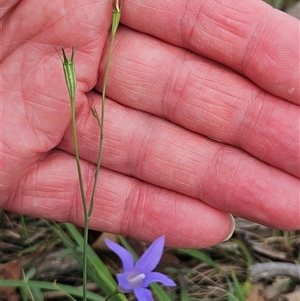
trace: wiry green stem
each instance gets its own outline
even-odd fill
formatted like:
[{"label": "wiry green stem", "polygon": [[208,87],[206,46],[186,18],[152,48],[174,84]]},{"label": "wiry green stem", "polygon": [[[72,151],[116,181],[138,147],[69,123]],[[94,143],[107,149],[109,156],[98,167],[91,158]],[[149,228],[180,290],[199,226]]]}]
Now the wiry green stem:
[{"label": "wiry green stem", "polygon": [[84,252],[83,265],[83,300],[87,301],[87,288],[87,258],[86,253],[87,247],[88,225],[89,220],[88,215],[87,208],[86,199],[83,181],[81,168],[80,161],[77,138],[76,121],[75,99],[76,89],[76,79],[75,66],[74,62],[75,46],[72,49],[72,55],[70,61],[66,56],[64,48],[62,48],[63,57],[62,61],[63,65],[66,84],[68,89],[71,106],[71,116],[72,132],[74,149],[79,180],[80,189],[83,206],[85,223],[84,228],[84,247],[83,254]]},{"label": "wiry green stem", "polygon": [[104,301],[107,301],[116,295],[120,293],[117,288],[115,291],[108,296],[106,297]]},{"label": "wiry green stem", "polygon": [[103,150],[104,126],[105,101],[107,83],[110,66],[111,58],[113,47],[116,32],[119,25],[120,20],[121,16],[121,8],[119,4],[119,0],[115,0],[113,4],[113,11],[111,31],[111,39],[109,47],[105,70],[103,82],[103,87],[101,103],[101,115],[100,120],[95,108],[92,108],[92,112],[94,116],[97,120],[100,128],[100,135],[99,150],[94,182],[89,210],[88,215],[90,219],[92,213],[94,202],[94,198],[100,169]]},{"label": "wiry green stem", "polygon": [[91,217],[93,209],[95,193],[100,169],[103,150],[104,126],[105,99],[108,76],[115,35],[120,22],[121,12],[121,8],[119,4],[119,0],[114,0],[113,7],[113,11],[111,31],[111,39],[105,69],[101,105],[101,115],[100,120],[95,108],[92,108],[93,116],[97,119],[100,130],[100,137],[98,157],[90,203],[88,211],[87,208],[86,199],[81,170],[77,138],[76,125],[75,98],[76,86],[76,78],[74,61],[75,47],[72,48],[72,55],[70,61],[66,56],[64,49],[62,47],[63,57],[62,61],[64,69],[66,83],[68,88],[71,105],[72,128],[74,149],[78,174],[84,213],[84,228],[83,273],[83,300],[87,301],[87,255],[88,237],[89,221]]},{"label": "wiry green stem", "polygon": [[92,214],[94,203],[95,193],[97,185],[101,163],[102,156],[103,150],[104,128],[105,99],[107,83],[110,66],[111,58],[113,47],[116,32],[119,25],[121,14],[121,9],[119,5],[119,0],[115,0],[113,6],[113,11],[111,31],[111,39],[109,47],[107,60],[106,63],[103,84],[103,88],[101,102],[101,115],[100,120],[95,108],[92,108],[93,115],[97,120],[98,124],[100,128],[100,136],[99,149],[96,169],[95,174],[93,187],[92,191],[91,200],[85,227],[85,246],[87,245],[88,225],[89,220]]},{"label": "wiry green stem", "polygon": [[72,50],[72,55],[70,61],[67,57],[65,51],[63,47],[61,47],[63,55],[62,61],[66,83],[68,89],[71,106],[71,116],[72,132],[74,149],[75,155],[78,174],[80,187],[81,196],[83,204],[84,214],[85,218],[87,215],[87,209],[85,193],[81,170],[79,153],[77,140],[76,121],[75,99],[76,89],[76,77],[74,59],[75,52],[75,48],[73,45]]}]

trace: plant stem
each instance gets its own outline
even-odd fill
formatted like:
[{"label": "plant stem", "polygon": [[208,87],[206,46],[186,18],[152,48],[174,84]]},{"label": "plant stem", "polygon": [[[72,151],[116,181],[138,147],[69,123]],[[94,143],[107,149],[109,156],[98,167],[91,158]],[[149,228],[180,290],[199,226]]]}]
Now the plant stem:
[{"label": "plant stem", "polygon": [[103,88],[101,102],[101,115],[100,120],[97,113],[95,109],[92,109],[93,115],[97,119],[100,130],[100,137],[99,150],[96,170],[95,173],[94,183],[92,193],[90,205],[88,215],[90,219],[93,209],[95,192],[100,169],[103,150],[104,126],[105,101],[107,83],[110,66],[111,58],[113,47],[116,32],[119,25],[120,20],[121,16],[121,9],[119,5],[119,1],[116,0],[113,5],[113,11],[111,31],[111,39],[109,47],[107,60],[106,63],[104,76],[103,83]]},{"label": "plant stem", "polygon": [[92,113],[97,120],[100,128],[100,137],[98,157],[90,203],[88,210],[87,208],[86,199],[82,176],[78,146],[77,138],[76,123],[75,101],[76,83],[75,67],[74,62],[75,47],[72,48],[72,56],[70,60],[66,57],[64,49],[62,47],[63,56],[62,60],[64,69],[66,83],[68,88],[71,105],[71,109],[72,129],[74,149],[78,174],[84,214],[84,234],[83,257],[83,300],[87,301],[87,251],[88,241],[89,221],[91,217],[93,209],[95,193],[100,169],[103,150],[104,126],[105,99],[108,76],[115,35],[120,21],[121,13],[121,9],[119,4],[119,0],[114,0],[113,7],[113,11],[111,31],[111,39],[105,69],[101,105],[101,115],[100,120],[95,108],[92,108]]},{"label": "plant stem", "polygon": [[[96,189],[99,175],[103,150],[104,128],[105,99],[107,83],[110,66],[112,52],[115,35],[120,21],[121,14],[121,10],[119,6],[118,0],[113,4],[113,11],[111,31],[111,37],[105,69],[103,84],[103,88],[101,102],[101,115],[100,120],[95,108],[92,109],[93,116],[97,119],[98,125],[100,128],[100,137],[98,157],[97,161],[92,192],[89,208],[87,215],[85,219],[84,236],[84,255],[83,278],[83,285],[86,289],[87,267],[87,259],[86,252],[88,240],[88,227],[90,218],[92,214]],[[83,299],[86,301],[86,290],[84,290]]]}]

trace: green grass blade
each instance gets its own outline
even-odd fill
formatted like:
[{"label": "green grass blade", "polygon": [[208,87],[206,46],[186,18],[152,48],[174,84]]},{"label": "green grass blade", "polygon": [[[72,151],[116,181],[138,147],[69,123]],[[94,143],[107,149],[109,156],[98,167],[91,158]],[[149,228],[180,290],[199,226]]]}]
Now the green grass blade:
[{"label": "green grass blade", "polygon": [[241,301],[246,301],[246,299],[242,288],[233,270],[232,273],[232,277],[235,288],[235,294],[238,300]]},{"label": "green grass blade", "polygon": [[[35,300],[42,301],[44,300],[44,296],[41,289],[36,287],[26,287],[28,288],[24,289],[24,294],[26,294],[25,298],[22,298],[22,300],[26,300],[28,299],[28,295],[30,295],[30,300]],[[36,269],[34,268],[30,268],[26,273],[23,280],[27,282],[34,277],[36,273]]]},{"label": "green grass blade", "polygon": [[33,297],[34,300],[43,301],[44,301],[44,296],[42,292],[41,288],[35,287],[31,287],[31,293]]},{"label": "green grass blade", "polygon": [[[67,285],[55,283],[42,281],[38,281],[30,280],[26,282],[23,280],[0,280],[0,287],[29,287],[32,289],[38,288],[39,289],[57,291],[62,291],[66,292],[70,295],[75,297],[82,298],[83,294],[83,293],[82,289]],[[104,301],[104,298],[95,293],[87,291],[87,297],[89,300],[96,301]]]},{"label": "green grass blade", "polygon": [[157,296],[160,301],[172,301],[168,295],[160,285],[156,283],[152,283],[150,286],[155,295]]},{"label": "green grass blade", "polygon": [[181,287],[180,296],[180,300],[183,301],[190,301],[189,295],[186,289],[182,288]]},{"label": "green grass blade", "polygon": [[221,269],[218,264],[217,264],[204,252],[199,250],[185,249],[178,249],[178,251],[180,254],[184,254],[199,260],[200,261],[205,263],[219,271],[221,271]]},{"label": "green grass blade", "polygon": [[[93,263],[93,266],[96,266],[101,268],[102,274],[104,277],[103,279],[108,285],[110,287],[114,290],[115,289],[117,285],[114,279],[106,267],[103,263],[99,258],[98,256],[91,247],[88,247],[88,251],[87,254],[89,261],[89,262]],[[80,248],[76,248],[77,250],[82,251],[83,249],[83,244],[84,242],[83,237],[79,232],[76,227],[72,224],[67,223],[65,225],[67,229],[70,233],[76,242],[78,247]]]},{"label": "green grass blade", "polygon": [[[92,248],[88,244],[87,249],[88,275],[98,286],[100,288],[108,295],[115,291],[117,284],[116,282],[107,268]],[[83,250],[83,246],[84,240],[82,236],[78,231],[74,225],[67,223],[66,222],[65,226],[72,236],[77,244],[78,248],[76,248],[77,252],[74,252],[75,257],[81,265],[82,262],[82,254],[77,250]],[[119,294],[114,297],[110,300],[127,301],[127,298],[123,294]]]},{"label": "green grass blade", "polygon": [[254,260],[253,260],[252,256],[249,251],[245,244],[242,241],[238,240],[233,240],[239,247],[241,249],[242,253],[244,253],[248,268],[254,264]]},{"label": "green grass blade", "polygon": [[138,256],[135,252],[134,250],[124,237],[120,235],[118,235],[118,238],[121,243],[132,255],[136,263],[136,261],[137,261],[139,257]]},{"label": "green grass blade", "polygon": [[[89,245],[87,251],[88,261],[88,274],[89,278],[93,280],[97,285],[105,294],[109,295],[116,289],[117,285],[114,279],[106,267],[98,256]],[[69,249],[72,254],[79,264],[83,267],[83,238],[74,225],[66,223],[64,225],[74,239],[74,242],[59,224],[54,223],[50,225],[55,232],[62,241],[66,248]],[[113,301],[127,301],[127,298],[123,294],[119,294],[110,300]]]}]

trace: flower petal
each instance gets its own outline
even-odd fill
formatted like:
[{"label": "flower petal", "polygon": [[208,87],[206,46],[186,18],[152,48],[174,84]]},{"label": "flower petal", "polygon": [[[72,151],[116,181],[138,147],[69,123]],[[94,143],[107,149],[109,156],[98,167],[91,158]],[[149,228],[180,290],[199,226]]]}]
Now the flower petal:
[{"label": "flower petal", "polygon": [[123,293],[127,293],[133,290],[133,289],[132,285],[128,282],[127,278],[128,274],[128,272],[124,273],[118,273],[116,276],[118,284],[118,286],[119,290]]},{"label": "flower petal", "polygon": [[163,235],[155,240],[144,253],[137,262],[134,268],[134,270],[138,273],[142,273],[146,274],[151,272],[157,265],[161,258],[163,252],[165,240],[165,236]]},{"label": "flower petal", "polygon": [[105,238],[105,243],[109,249],[115,253],[120,259],[122,261],[123,269],[125,272],[129,272],[133,270],[134,265],[134,261],[133,257],[130,252],[118,244],[109,239]]},{"label": "flower petal", "polygon": [[149,290],[144,288],[136,288],[135,290],[134,288],[134,293],[138,301],[154,301],[152,294],[153,293]]},{"label": "flower petal", "polygon": [[171,286],[176,286],[176,283],[171,279],[167,276],[161,273],[157,272],[152,272],[148,274],[147,274],[143,282],[143,287],[148,287],[151,283],[156,282],[162,283],[163,285],[173,287]]}]

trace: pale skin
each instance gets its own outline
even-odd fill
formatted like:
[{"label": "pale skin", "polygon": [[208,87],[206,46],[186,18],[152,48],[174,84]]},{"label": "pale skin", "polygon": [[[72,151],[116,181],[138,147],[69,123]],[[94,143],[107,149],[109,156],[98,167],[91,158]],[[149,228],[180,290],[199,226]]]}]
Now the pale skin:
[{"label": "pale skin", "polygon": [[[201,248],[216,244],[228,237],[232,227],[230,213],[278,229],[291,230],[300,229],[299,205],[299,21],[270,7],[259,0],[241,1],[199,1],[125,0],[120,28],[116,36],[108,82],[104,136],[104,151],[93,213],[90,223],[91,228],[130,236],[149,242],[165,233],[168,246]],[[70,105],[61,62],[56,51],[62,44],[70,57],[72,45],[78,45],[75,57],[77,80],[76,106],[78,139],[84,182],[89,200],[97,157],[99,134],[97,123],[90,110],[90,106],[96,106],[100,112],[102,82],[109,39],[112,6],[108,0],[44,1],[25,0],[21,1],[2,1],[1,14],[1,97],[1,209],[33,216],[83,225],[83,214],[72,142]]]}]

